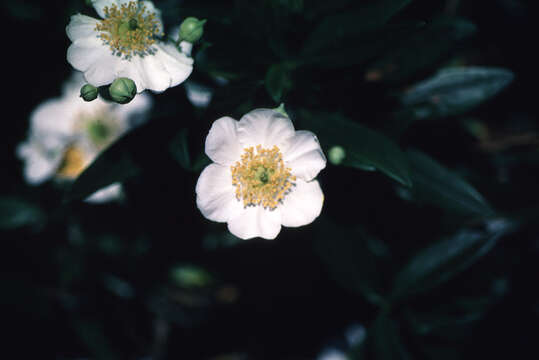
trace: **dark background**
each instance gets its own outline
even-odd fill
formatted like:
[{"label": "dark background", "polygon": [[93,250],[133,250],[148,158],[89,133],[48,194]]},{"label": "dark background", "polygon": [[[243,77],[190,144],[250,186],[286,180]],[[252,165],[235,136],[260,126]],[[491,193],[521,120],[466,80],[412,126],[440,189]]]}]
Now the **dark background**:
[{"label": "dark background", "polygon": [[[194,188],[199,172],[184,170],[166,147],[180,128],[189,129],[189,146],[194,158],[202,151],[203,140],[211,121],[227,114],[238,118],[252,108],[277,106],[264,87],[250,84],[263,82],[275,55],[269,55],[265,27],[253,14],[262,14],[279,24],[286,48],[293,54],[324,16],[353,10],[369,2],[339,1],[309,18],[308,8],[324,5],[319,1],[275,1],[286,10],[265,13],[269,1],[155,1],[163,10],[166,25],[172,26],[188,15],[208,18],[203,44],[195,46],[195,57],[205,42],[212,43],[196,60],[192,79],[211,85],[210,71],[226,69],[241,75],[215,95],[211,108],[201,112],[187,102],[183,85],[154,96],[156,112],[135,153],[141,161],[142,173],[124,182],[128,198],[122,203],[92,205],[77,201],[62,203],[66,190],[50,182],[37,188],[24,184],[21,161],[15,157],[15,146],[26,137],[30,112],[46,99],[60,96],[61,86],[72,72],[65,55],[69,42],[64,29],[75,12],[94,14],[82,1],[7,1],[2,3],[4,73],[8,78],[4,83],[0,197],[19,200],[36,210],[34,218],[23,226],[0,229],[3,256],[1,310],[8,348],[2,351],[14,358],[70,359],[85,358],[124,359],[154,358],[213,359],[230,353],[230,359],[314,359],[323,348],[332,344],[347,351],[343,335],[348,326],[361,323],[367,330],[366,344],[358,346],[356,358],[465,359],[479,358],[537,358],[539,327],[537,204],[538,155],[536,142],[512,145],[490,152],[462,125],[472,118],[486,125],[497,142],[516,134],[536,134],[536,42],[532,30],[536,11],[528,2],[515,0],[477,1],[415,1],[391,19],[390,24],[418,21],[430,23],[440,16],[465,18],[477,27],[477,31],[410,76],[391,82],[366,80],[366,74],[383,55],[392,54],[388,47],[359,65],[328,69],[305,66],[292,73],[293,85],[282,99],[289,106],[292,119],[300,107],[338,113],[392,136],[393,121],[386,115],[399,107],[392,94],[432,75],[440,67],[455,61],[468,65],[500,67],[513,71],[515,80],[499,94],[462,115],[411,124],[398,138],[399,146],[420,149],[451,169],[457,169],[491,204],[499,216],[515,226],[486,255],[441,286],[390,309],[391,331],[375,321],[383,310],[349,287],[346,274],[332,271],[333,262],[346,263],[346,254],[329,261],[323,254],[339,248],[339,239],[368,234],[381,249],[372,269],[385,291],[400,268],[425,246],[458,231],[484,230],[489,223],[465,216],[455,216],[434,205],[406,201],[398,196],[398,184],[380,173],[330,165],[319,176],[326,198],[323,215],[308,227],[282,230],[276,241],[253,240],[237,242],[222,224],[210,223],[196,210]],[[171,271],[187,263],[204,270],[212,280],[201,286],[191,286],[171,277]],[[414,328],[414,315],[437,329],[430,331]],[[357,263],[369,263],[364,252],[356,257]],[[350,39],[344,46],[353,50],[358,44]],[[388,354],[379,348],[400,350]]]}]

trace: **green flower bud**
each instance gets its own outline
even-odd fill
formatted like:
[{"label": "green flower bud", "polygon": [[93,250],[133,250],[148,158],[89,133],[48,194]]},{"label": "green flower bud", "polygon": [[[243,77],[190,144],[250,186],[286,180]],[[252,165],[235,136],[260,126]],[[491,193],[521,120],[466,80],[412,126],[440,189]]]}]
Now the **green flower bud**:
[{"label": "green flower bud", "polygon": [[279,106],[279,107],[272,109],[275,111],[287,117],[289,117],[286,111],[285,112],[285,108],[284,103],[281,103]]},{"label": "green flower bud", "polygon": [[109,93],[112,100],[116,102],[121,104],[125,104],[131,101],[135,96],[137,92],[136,86],[133,80],[126,78],[122,77],[114,80],[109,87]]},{"label": "green flower bud", "polygon": [[186,41],[191,43],[195,43],[197,41],[202,37],[203,33],[203,29],[206,19],[200,20],[194,17],[189,17],[184,20],[180,26],[179,35],[179,41]]},{"label": "green flower bud", "polygon": [[335,165],[339,165],[345,158],[346,157],[346,153],[344,149],[340,146],[333,146],[333,147],[329,149],[328,154],[329,159],[331,163]]},{"label": "green flower bud", "polygon": [[173,268],[170,272],[170,277],[173,283],[178,286],[186,288],[201,288],[210,285],[213,281],[211,274],[204,269],[203,268],[191,265],[182,265]]},{"label": "green flower bud", "polygon": [[86,84],[81,87],[80,92],[80,97],[82,97],[84,101],[92,101],[96,99],[98,95],[98,89],[90,84]]}]

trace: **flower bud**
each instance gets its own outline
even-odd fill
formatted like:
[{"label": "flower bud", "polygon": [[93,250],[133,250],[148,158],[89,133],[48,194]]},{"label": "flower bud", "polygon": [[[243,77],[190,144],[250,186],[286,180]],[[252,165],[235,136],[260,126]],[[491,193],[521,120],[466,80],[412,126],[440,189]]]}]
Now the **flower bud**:
[{"label": "flower bud", "polygon": [[289,117],[286,111],[285,110],[284,102],[283,104],[282,102],[279,106],[279,107],[272,109],[275,111],[289,118]]},{"label": "flower bud", "polygon": [[191,43],[195,43],[197,41],[202,37],[203,33],[203,28],[206,20],[199,20],[194,17],[189,17],[184,20],[180,26],[179,35],[179,41],[186,41]]},{"label": "flower bud", "polygon": [[128,78],[122,77],[114,80],[109,87],[109,93],[112,100],[120,104],[125,104],[131,101],[135,96],[137,92],[136,86],[133,80]]},{"label": "flower bud", "polygon": [[80,92],[80,97],[84,99],[83,100],[88,102],[96,99],[98,95],[98,89],[90,84],[86,84],[81,87]]},{"label": "flower bud", "polygon": [[346,153],[344,149],[340,146],[334,146],[329,149],[328,154],[329,159],[331,163],[335,165],[339,165],[345,158],[346,157]]}]

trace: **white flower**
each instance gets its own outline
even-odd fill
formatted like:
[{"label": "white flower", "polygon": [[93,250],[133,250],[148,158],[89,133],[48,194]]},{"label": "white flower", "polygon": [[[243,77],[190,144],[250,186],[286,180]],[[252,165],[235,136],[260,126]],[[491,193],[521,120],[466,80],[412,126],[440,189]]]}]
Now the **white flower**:
[{"label": "white flower", "polygon": [[[122,105],[106,102],[99,98],[87,103],[79,97],[79,91],[84,82],[81,74],[76,72],[64,87],[62,97],[48,100],[38,106],[32,113],[30,119],[29,138],[17,147],[17,155],[24,160],[24,176],[27,182],[33,185],[38,185],[52,178],[58,180],[73,180],[95,159],[100,152],[128,130],[144,121],[151,106],[151,99],[149,95],[143,94],[136,97],[128,104]],[[119,184],[114,184],[89,197],[88,201],[101,202],[120,197],[121,193],[121,188]]]},{"label": "white flower", "polygon": [[296,131],[289,118],[273,110],[265,109],[256,109],[246,114],[238,121],[228,117],[220,118],[213,123],[205,142],[205,152],[213,162],[202,171],[196,186],[196,198],[197,206],[205,217],[213,221],[227,222],[229,231],[236,236],[243,239],[258,237],[273,239],[280,233],[281,226],[296,227],[311,223],[320,214],[324,197],[318,181],[314,180],[320,170],[326,166],[326,159],[314,134],[308,131]]},{"label": "white flower", "polygon": [[201,108],[206,108],[209,104],[212,98],[213,94],[213,90],[210,88],[193,81],[185,81],[185,87],[188,100],[196,107]]},{"label": "white flower", "polygon": [[73,15],[69,24],[66,28],[67,35],[72,42],[67,51],[67,60],[75,69],[83,72],[87,82],[97,87],[109,84],[118,77],[127,77],[134,81],[139,93],[147,89],[157,92],[161,92],[186,80],[192,72],[193,60],[190,56],[191,44],[180,42],[181,51],[173,44],[156,40],[162,35],[163,27],[160,14],[151,1],[95,0],[91,3],[103,20],[96,19],[82,14]]}]

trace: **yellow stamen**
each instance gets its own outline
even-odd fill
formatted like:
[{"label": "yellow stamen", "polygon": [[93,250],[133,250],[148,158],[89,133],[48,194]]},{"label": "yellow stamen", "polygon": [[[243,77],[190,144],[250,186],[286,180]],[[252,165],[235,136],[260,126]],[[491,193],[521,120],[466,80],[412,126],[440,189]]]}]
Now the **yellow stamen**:
[{"label": "yellow stamen", "polygon": [[86,166],[87,165],[84,156],[83,152],[78,148],[74,146],[69,146],[66,150],[61,164],[57,172],[57,176],[61,178],[73,179],[80,175]]},{"label": "yellow stamen", "polygon": [[127,59],[131,58],[134,55],[144,56],[152,53],[152,46],[155,42],[155,37],[162,36],[161,30],[159,28],[159,22],[155,13],[148,13],[145,6],[139,6],[138,1],[131,1],[127,4],[122,4],[119,9],[116,4],[112,4],[110,8],[108,6],[104,8],[105,18],[97,24],[95,30],[101,33],[97,36],[102,39],[104,43],[108,44],[114,55],[122,56]]},{"label": "yellow stamen", "polygon": [[244,207],[260,205],[266,208],[275,209],[278,205],[290,191],[296,179],[291,173],[291,169],[285,167],[280,150],[276,145],[271,149],[263,149],[260,144],[256,148],[256,154],[253,147],[245,148],[240,160],[235,165],[231,166],[232,180],[232,185],[236,187],[235,195],[238,200],[243,200]]}]

